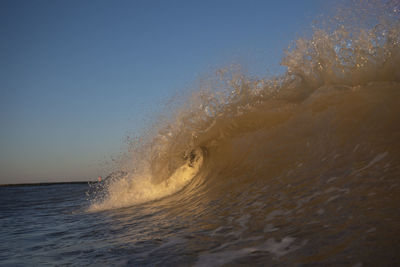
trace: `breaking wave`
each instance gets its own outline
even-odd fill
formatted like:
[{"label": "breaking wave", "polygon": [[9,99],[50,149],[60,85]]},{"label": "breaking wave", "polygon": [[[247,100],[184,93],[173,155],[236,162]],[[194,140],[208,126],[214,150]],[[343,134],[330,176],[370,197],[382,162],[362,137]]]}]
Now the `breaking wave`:
[{"label": "breaking wave", "polygon": [[[374,18],[364,9],[365,15],[357,14],[359,25],[338,19],[327,28],[315,27],[311,37],[299,39],[285,53],[281,63],[288,68],[282,76],[261,78],[249,75],[236,66],[232,66],[218,70],[214,76],[205,78],[191,96],[164,121],[159,122],[147,134],[135,139],[130,145],[129,155],[121,161],[120,172],[111,175],[94,196],[90,207],[92,211],[130,206],[169,197],[171,202],[182,198],[194,200],[203,197],[218,199],[227,189],[258,194],[272,194],[274,185],[283,183],[293,197],[323,189],[326,184],[342,185],[355,177],[372,175],[378,177],[384,169],[392,179],[399,176],[400,148],[400,25],[398,4],[394,1],[378,7],[374,5]],[[251,189],[251,185],[261,184],[271,187],[269,192]],[[347,190],[357,192],[358,185],[355,179]]]}]

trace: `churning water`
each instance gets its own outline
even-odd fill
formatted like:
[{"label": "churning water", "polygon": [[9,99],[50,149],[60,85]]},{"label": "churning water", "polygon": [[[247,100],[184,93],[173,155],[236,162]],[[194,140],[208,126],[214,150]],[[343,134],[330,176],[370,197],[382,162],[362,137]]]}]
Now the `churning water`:
[{"label": "churning water", "polygon": [[103,183],[89,190],[90,204],[85,204],[85,186],[45,187],[37,193],[30,189],[4,188],[2,194],[9,194],[20,200],[5,205],[10,210],[0,216],[2,225],[0,259],[7,264],[61,264],[184,265],[210,266],[229,265],[316,265],[383,266],[400,264],[400,38],[399,2],[393,1],[387,4],[373,7],[374,13],[358,14],[355,21],[347,13],[325,29],[316,28],[311,38],[299,39],[282,60],[287,69],[287,74],[272,78],[259,78],[246,75],[237,69],[226,68],[218,71],[215,78],[206,79],[195,93],[165,121],[158,124],[145,135],[132,142],[129,155],[121,161],[119,170]]}]

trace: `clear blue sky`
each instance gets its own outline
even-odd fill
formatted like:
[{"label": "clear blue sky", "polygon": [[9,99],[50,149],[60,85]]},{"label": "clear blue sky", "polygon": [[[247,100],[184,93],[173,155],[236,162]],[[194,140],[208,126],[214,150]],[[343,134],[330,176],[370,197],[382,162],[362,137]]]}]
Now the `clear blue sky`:
[{"label": "clear blue sky", "polygon": [[281,73],[284,69],[278,65],[284,50],[294,40],[306,32],[312,21],[328,7],[323,0],[291,1],[284,0],[276,1],[204,1],[103,1],[39,0],[35,1],[1,0],[0,6],[0,184],[7,183],[83,180],[93,179],[98,175],[105,175],[104,162],[120,151],[128,134],[138,132],[159,109],[160,104],[175,92],[189,87],[203,74],[232,63],[241,63],[251,72],[260,74],[269,69],[271,73]]}]

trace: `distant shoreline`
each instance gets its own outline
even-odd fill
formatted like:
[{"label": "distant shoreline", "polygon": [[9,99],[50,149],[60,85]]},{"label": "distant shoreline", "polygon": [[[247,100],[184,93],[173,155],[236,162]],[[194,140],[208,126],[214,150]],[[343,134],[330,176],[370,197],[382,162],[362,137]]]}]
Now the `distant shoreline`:
[{"label": "distant shoreline", "polygon": [[34,183],[29,183],[11,184],[0,184],[0,187],[10,187],[27,186],[47,186],[54,185],[73,184],[82,184],[97,183],[97,181],[73,181],[71,182],[52,182]]}]

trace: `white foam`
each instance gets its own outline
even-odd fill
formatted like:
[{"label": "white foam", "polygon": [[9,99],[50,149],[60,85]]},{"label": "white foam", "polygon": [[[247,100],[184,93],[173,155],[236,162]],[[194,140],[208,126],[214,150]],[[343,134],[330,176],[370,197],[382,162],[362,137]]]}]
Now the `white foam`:
[{"label": "white foam", "polygon": [[244,215],[237,220],[237,221],[240,225],[242,228],[246,228],[246,225],[249,220],[251,216],[249,214],[245,214],[247,215]]},{"label": "white foam", "polygon": [[274,210],[268,214],[265,220],[268,221],[273,220],[275,217],[279,216],[284,215],[288,212],[286,212],[282,210]]},{"label": "white foam", "polygon": [[94,203],[92,205],[89,209],[89,211],[97,211],[117,208],[126,207],[162,198],[172,194],[180,190],[189,183],[198,172],[202,164],[202,159],[199,159],[193,167],[185,164],[177,169],[167,180],[157,184],[153,184],[151,175],[147,174],[137,175],[133,177],[126,177],[110,184],[107,189],[107,197],[102,201]]},{"label": "white foam", "polygon": [[280,229],[273,226],[275,225],[271,224],[267,224],[264,228],[263,231],[264,233],[271,232],[279,230]]},{"label": "white foam", "polygon": [[331,197],[324,203],[328,203],[340,197],[340,195],[336,195]]},{"label": "white foam", "polygon": [[326,183],[330,183],[339,178],[337,177],[333,177],[329,178],[326,182]]},{"label": "white foam", "polygon": [[379,154],[364,167],[357,171],[360,172],[368,168],[376,163],[380,161],[389,154],[388,153],[386,150],[386,152]]}]

